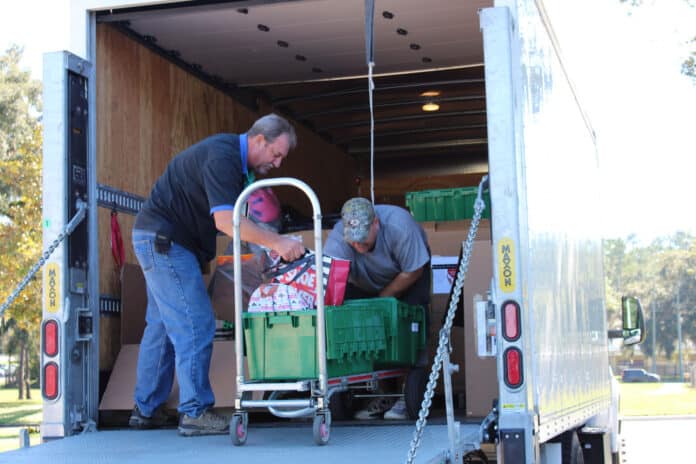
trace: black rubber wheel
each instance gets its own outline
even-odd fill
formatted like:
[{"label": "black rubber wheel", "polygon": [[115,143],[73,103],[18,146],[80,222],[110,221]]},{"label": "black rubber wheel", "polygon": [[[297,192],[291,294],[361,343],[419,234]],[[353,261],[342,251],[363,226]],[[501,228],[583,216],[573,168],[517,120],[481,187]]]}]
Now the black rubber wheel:
[{"label": "black rubber wheel", "polygon": [[417,418],[419,413],[427,385],[428,377],[428,373],[424,367],[415,367],[409,371],[406,380],[404,390],[404,397],[409,418],[413,420]]},{"label": "black rubber wheel", "polygon": [[330,418],[330,412],[325,414],[315,414],[313,421],[313,435],[314,441],[317,445],[321,446],[326,445],[329,441],[330,437],[331,417]]},{"label": "black rubber wheel", "polygon": [[561,438],[562,452],[562,464],[584,464],[584,458],[582,448],[576,431],[571,430],[564,433]]},{"label": "black rubber wheel", "polygon": [[245,444],[247,439],[248,423],[248,416],[244,414],[234,414],[231,420],[229,427],[229,433],[232,441],[235,446],[240,446]]},{"label": "black rubber wheel", "polygon": [[353,395],[348,391],[340,391],[342,392],[337,392],[332,395],[330,400],[329,407],[333,420],[343,421],[352,419],[354,414]]},{"label": "black rubber wheel", "polygon": [[468,464],[490,464],[486,454],[482,450],[474,450],[469,452],[463,456],[463,463]]}]

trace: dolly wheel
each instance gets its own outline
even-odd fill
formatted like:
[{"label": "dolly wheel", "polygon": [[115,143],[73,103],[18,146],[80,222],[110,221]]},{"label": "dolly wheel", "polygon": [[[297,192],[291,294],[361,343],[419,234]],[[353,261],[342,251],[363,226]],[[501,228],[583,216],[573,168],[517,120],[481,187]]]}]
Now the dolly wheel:
[{"label": "dolly wheel", "polygon": [[327,444],[330,438],[330,424],[331,426],[330,412],[327,411],[326,413],[319,413],[314,416],[313,425],[313,434],[314,440],[316,444],[322,446]]},{"label": "dolly wheel", "polygon": [[409,418],[412,420],[416,419],[420,410],[427,384],[428,378],[428,373],[424,367],[415,367],[408,372],[404,388],[404,397]]},{"label": "dolly wheel", "polygon": [[245,444],[247,438],[248,416],[245,414],[234,414],[231,420],[230,424],[229,431],[232,441],[235,446],[240,446]]}]

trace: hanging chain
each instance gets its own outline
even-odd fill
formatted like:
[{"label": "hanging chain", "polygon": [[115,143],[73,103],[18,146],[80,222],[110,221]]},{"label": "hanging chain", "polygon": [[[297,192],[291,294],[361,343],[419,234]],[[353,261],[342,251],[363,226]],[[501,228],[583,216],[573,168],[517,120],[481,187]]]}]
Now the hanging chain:
[{"label": "hanging chain", "polygon": [[474,213],[463,252],[462,260],[458,269],[444,325],[439,332],[439,343],[429,378],[416,425],[416,429],[411,443],[406,462],[408,464],[412,464],[415,458],[416,452],[420,445],[424,428],[427,422],[427,418],[432,403],[432,399],[443,361],[443,357],[450,344],[450,334],[455,314],[470,261],[474,241],[485,204],[482,198],[484,184],[487,182],[488,176],[484,176],[479,185],[476,199],[474,203]]},{"label": "hanging chain", "polygon": [[0,316],[1,318],[6,310],[19,295],[55,250],[62,240],[71,233],[84,218],[86,214],[87,204],[79,198],[76,203],[77,211],[73,217],[63,230],[39,259],[37,263],[33,266],[25,277],[0,308]]}]

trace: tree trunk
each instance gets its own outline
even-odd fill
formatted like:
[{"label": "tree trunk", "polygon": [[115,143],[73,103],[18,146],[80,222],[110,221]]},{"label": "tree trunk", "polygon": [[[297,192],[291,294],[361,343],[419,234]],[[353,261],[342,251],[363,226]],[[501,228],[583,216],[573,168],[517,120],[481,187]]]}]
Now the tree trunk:
[{"label": "tree trunk", "polygon": [[18,371],[16,376],[18,388],[18,399],[23,401],[24,397],[24,390],[25,384],[24,380],[25,356],[25,346],[26,344],[24,340],[21,340],[19,346],[19,362]]},{"label": "tree trunk", "polygon": [[30,386],[31,382],[30,375],[31,370],[30,369],[30,356],[29,343],[28,338],[24,346],[25,358],[24,378],[25,388],[25,398],[29,401],[31,398],[31,393]]}]

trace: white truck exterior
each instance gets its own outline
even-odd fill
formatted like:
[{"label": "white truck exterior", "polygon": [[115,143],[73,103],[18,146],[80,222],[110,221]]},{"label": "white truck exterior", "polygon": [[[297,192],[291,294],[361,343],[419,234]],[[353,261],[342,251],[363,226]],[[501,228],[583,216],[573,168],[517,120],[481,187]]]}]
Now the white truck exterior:
[{"label": "white truck exterior", "polygon": [[[595,217],[600,193],[598,157],[593,130],[567,72],[545,4],[560,5],[561,1],[499,0],[474,3],[483,8],[469,25],[468,34],[481,34],[484,55],[488,174],[490,179],[493,274],[489,297],[495,311],[499,401],[487,439],[495,443],[498,463],[578,463],[576,430],[595,425],[612,442],[609,454],[618,452],[618,397],[609,375],[601,225]],[[36,462],[57,457],[74,462],[139,462],[151,459],[174,462],[245,458],[250,462],[265,462],[281,458],[290,463],[323,458],[338,463],[361,459],[394,462],[406,456],[412,426],[337,428],[328,447],[300,448],[290,427],[250,432],[272,435],[275,445],[253,442],[238,448],[218,436],[189,441],[177,438],[174,431],[139,432],[98,430],[99,286],[100,263],[97,237],[107,234],[98,227],[99,198],[107,193],[97,178],[98,150],[97,125],[112,122],[96,120],[95,95],[102,75],[95,73],[97,13],[109,10],[115,14],[143,7],[142,18],[154,21],[177,9],[161,10],[156,7],[196,7],[198,2],[104,0],[87,0],[71,3],[71,40],[69,52],[46,55],[44,79],[44,184],[45,248],[61,232],[74,213],[76,196],[87,202],[87,219],[72,236],[84,242],[61,242],[47,264],[45,274],[44,326],[52,320],[57,324],[57,352],[42,355],[44,418],[41,430],[45,445],[0,455],[0,462]],[[444,426],[428,426],[417,462],[447,462],[448,439]],[[329,18],[338,3],[327,0],[288,1],[204,2],[220,8],[253,8],[279,4],[300,8],[310,3],[321,18]],[[461,425],[461,441],[481,442],[478,425]],[[77,97],[81,113],[65,98],[70,84],[80,87]],[[333,40],[331,28],[317,26],[315,40]],[[443,0],[431,3],[442,14],[459,2]],[[68,130],[70,118],[77,118],[85,139]],[[377,2],[377,9],[399,9],[399,2]],[[423,19],[428,17],[429,2],[407,2],[409,8],[421,3]],[[116,202],[139,201],[116,191]],[[428,30],[437,40],[438,28]],[[84,246],[81,254],[70,247]]]}]

